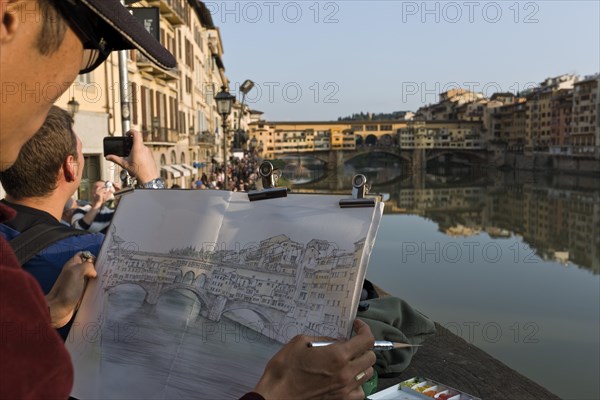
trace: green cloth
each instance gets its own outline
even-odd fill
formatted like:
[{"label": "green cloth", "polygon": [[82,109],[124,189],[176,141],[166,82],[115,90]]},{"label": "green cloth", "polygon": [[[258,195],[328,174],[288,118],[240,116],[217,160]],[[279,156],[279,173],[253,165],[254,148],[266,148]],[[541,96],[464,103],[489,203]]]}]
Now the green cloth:
[{"label": "green cloth", "polygon": [[[385,340],[402,343],[420,344],[427,338],[435,333],[435,326],[433,321],[412,307],[404,300],[394,297],[384,297],[368,300],[369,308],[365,311],[358,312],[357,317],[368,324],[376,340]],[[408,367],[413,356],[417,351],[418,347],[381,351],[376,352],[377,360],[374,367],[380,377],[387,377],[396,376]]]}]

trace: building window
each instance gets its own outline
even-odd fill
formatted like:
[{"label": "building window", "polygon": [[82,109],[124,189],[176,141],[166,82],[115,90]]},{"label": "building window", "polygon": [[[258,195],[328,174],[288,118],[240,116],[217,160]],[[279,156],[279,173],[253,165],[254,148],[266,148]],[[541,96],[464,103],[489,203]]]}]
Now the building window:
[{"label": "building window", "polygon": [[78,189],[78,199],[84,200],[91,201],[93,197],[92,189],[95,182],[101,179],[100,172],[100,155],[84,155],[84,166],[81,183]]},{"label": "building window", "polygon": [[188,76],[186,76],[185,79],[185,85],[186,93],[190,94],[192,90],[192,79]]},{"label": "building window", "polygon": [[173,130],[177,130],[178,128],[178,108],[177,99],[173,97],[169,97],[169,128]]},{"label": "building window", "polygon": [[186,116],[185,112],[181,111],[179,113],[179,132],[182,133],[187,133],[186,122]]}]

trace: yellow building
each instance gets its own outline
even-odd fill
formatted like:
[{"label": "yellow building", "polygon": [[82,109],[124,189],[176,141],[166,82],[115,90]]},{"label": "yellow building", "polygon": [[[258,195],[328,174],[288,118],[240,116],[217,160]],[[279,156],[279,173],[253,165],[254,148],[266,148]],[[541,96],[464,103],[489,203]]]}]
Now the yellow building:
[{"label": "yellow building", "polygon": [[527,126],[527,135],[526,148],[535,151],[547,151],[552,142],[551,137],[551,108],[553,93],[551,89],[537,91],[527,98],[527,104],[528,115]]},{"label": "yellow building", "polygon": [[338,150],[353,150],[361,146],[396,146],[398,142],[398,133],[400,129],[406,127],[407,121],[402,120],[386,121],[310,121],[270,122],[262,120],[249,123],[249,131],[250,140],[255,139],[258,144],[261,154],[266,158],[276,158],[277,154],[296,152],[304,152]]},{"label": "yellow building", "polygon": [[493,130],[493,136],[494,140],[503,143],[506,147],[508,151],[515,152],[524,152],[527,142],[528,110],[525,98],[517,98],[514,103],[507,104],[503,106],[495,108],[492,114],[492,121],[491,125]]},{"label": "yellow building", "polygon": [[[146,143],[152,148],[156,162],[169,186],[176,183],[183,187],[190,187],[191,179],[201,171],[193,166],[195,162],[208,164],[219,148],[221,118],[216,112],[214,96],[227,81],[222,60],[223,48],[219,31],[204,3],[196,0],[153,0],[137,2],[133,7],[158,7],[160,17],[158,35],[161,42],[177,59],[177,67],[170,71],[164,71],[152,63],[136,50],[127,51],[127,64],[131,127],[142,132]],[[57,105],[66,108],[68,100],[79,102],[79,110],[75,115],[75,130],[82,140],[86,166],[79,197],[89,198],[89,185],[98,179],[119,181],[119,171],[113,164],[104,160],[102,146],[103,136],[123,136],[121,125],[122,109],[119,80],[118,53],[114,51],[104,64],[91,73],[79,76],[77,80],[58,101]]]},{"label": "yellow building", "polygon": [[468,149],[473,150],[485,148],[486,144],[483,134],[483,126],[481,122],[475,121],[409,121],[405,127],[399,129],[400,144],[400,148],[405,149],[425,148],[450,149]]},{"label": "yellow building", "polygon": [[278,154],[320,151],[327,151],[333,148],[355,150],[355,138],[349,123],[308,121],[304,122],[269,122],[260,120],[249,124],[249,137],[251,141],[255,138],[259,154],[266,158],[275,158]]}]

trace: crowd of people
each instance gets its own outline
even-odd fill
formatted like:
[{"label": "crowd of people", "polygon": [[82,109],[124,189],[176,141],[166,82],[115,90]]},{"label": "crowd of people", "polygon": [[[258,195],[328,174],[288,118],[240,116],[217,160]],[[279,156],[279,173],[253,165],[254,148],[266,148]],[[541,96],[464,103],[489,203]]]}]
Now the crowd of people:
[{"label": "crowd of people", "polygon": [[[257,174],[259,163],[259,158],[256,152],[245,152],[242,158],[232,157],[227,166],[227,178],[228,185],[227,190],[232,191],[241,191],[245,192],[256,189]],[[198,179],[192,179],[192,187],[199,189],[212,189],[221,190],[225,189],[225,177],[223,164],[216,164],[209,176],[204,171]]]},{"label": "crowd of people", "polygon": [[[0,224],[5,227],[0,239],[0,326],[3,330],[0,345],[0,399],[68,399],[76,372],[63,342],[65,332],[55,330],[69,328],[82,298],[88,280],[96,277],[94,259],[105,236],[101,233],[89,233],[61,224],[66,205],[81,183],[84,160],[81,142],[72,130],[72,118],[53,104],[79,73],[88,73],[102,64],[113,50],[136,49],[161,68],[175,68],[176,60],[129,12],[118,0],[34,0],[26,1],[0,0],[0,79],[3,92],[0,116],[0,170],[7,197],[0,205]],[[376,357],[372,350],[374,338],[368,325],[357,319],[354,325],[356,334],[350,340],[312,349],[308,345],[311,340],[326,340],[298,335],[279,350],[270,360],[253,390],[241,397],[246,400],[307,398],[364,399],[363,385],[372,375]],[[144,145],[141,133],[130,130],[134,145],[128,158],[109,155],[105,158],[119,165],[136,178],[139,187],[147,189],[164,189],[164,183],[160,178],[151,150]],[[253,160],[234,162],[230,170],[232,187],[243,188],[252,180]],[[104,204],[103,197],[81,213],[79,228],[92,227]],[[24,247],[22,237],[30,236]]]}]

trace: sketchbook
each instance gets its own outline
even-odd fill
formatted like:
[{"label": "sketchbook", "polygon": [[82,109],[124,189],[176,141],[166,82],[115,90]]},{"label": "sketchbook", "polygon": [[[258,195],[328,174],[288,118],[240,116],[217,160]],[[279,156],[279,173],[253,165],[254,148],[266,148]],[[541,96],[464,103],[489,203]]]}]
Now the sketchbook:
[{"label": "sketchbook", "polygon": [[382,202],[368,208],[340,208],[338,202],[344,196],[300,195],[250,202],[247,194],[221,191],[138,190],[122,198],[96,263],[98,277],[90,282],[66,343],[74,363],[75,381],[72,396],[77,398],[212,399],[237,398],[253,388],[270,358],[289,340],[299,334],[348,338],[356,313],[363,281],[383,209]]}]

